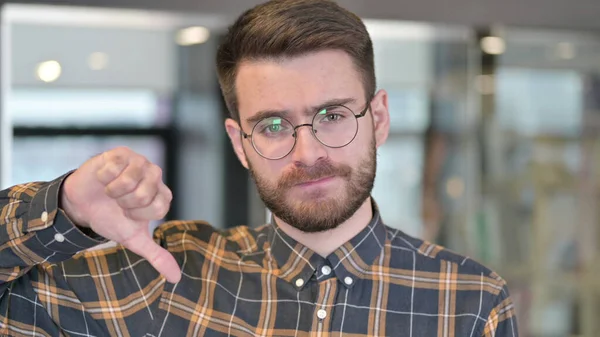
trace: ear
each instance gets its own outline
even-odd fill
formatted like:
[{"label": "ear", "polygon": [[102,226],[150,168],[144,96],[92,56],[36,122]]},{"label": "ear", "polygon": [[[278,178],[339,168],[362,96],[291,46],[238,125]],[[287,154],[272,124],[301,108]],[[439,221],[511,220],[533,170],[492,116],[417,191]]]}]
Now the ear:
[{"label": "ear", "polygon": [[248,162],[243,148],[243,144],[244,138],[243,140],[240,127],[237,122],[230,118],[225,120],[225,127],[233,147],[233,149],[241,163],[248,170]]},{"label": "ear", "polygon": [[379,90],[373,98],[371,102],[371,112],[373,117],[373,121],[374,131],[376,142],[376,147],[378,148],[386,142],[389,133],[390,123],[390,119],[388,105],[388,96],[386,90]]}]

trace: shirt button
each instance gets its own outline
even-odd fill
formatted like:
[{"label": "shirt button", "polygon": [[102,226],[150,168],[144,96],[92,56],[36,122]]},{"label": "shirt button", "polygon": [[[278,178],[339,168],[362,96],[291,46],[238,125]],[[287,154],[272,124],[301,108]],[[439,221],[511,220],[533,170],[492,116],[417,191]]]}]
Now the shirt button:
[{"label": "shirt button", "polygon": [[48,212],[44,211],[44,213],[43,211],[41,215],[41,219],[44,223],[45,222],[48,220]]},{"label": "shirt button", "polygon": [[326,265],[324,266],[323,266],[321,270],[322,274],[327,275],[329,275],[331,272],[332,271],[330,267]]},{"label": "shirt button", "polygon": [[323,309],[319,309],[317,312],[317,316],[319,319],[323,319],[327,317],[327,312]]},{"label": "shirt button", "polygon": [[351,285],[353,283],[353,279],[351,277],[347,276],[348,277],[345,277],[344,281],[346,285]]},{"label": "shirt button", "polygon": [[296,280],[295,283],[297,287],[302,287],[304,284],[304,280],[300,278]]},{"label": "shirt button", "polygon": [[58,233],[54,235],[54,239],[58,242],[60,242],[58,243],[64,242],[65,238],[61,233]]}]

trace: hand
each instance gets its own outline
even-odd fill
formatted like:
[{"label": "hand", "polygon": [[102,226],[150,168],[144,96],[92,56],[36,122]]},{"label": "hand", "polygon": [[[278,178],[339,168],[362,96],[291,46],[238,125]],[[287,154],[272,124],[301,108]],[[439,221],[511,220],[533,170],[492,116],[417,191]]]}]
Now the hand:
[{"label": "hand", "polygon": [[88,160],[64,181],[61,192],[62,207],[70,218],[79,226],[88,227],[101,236],[119,243],[133,252],[143,257],[170,282],[175,283],[181,279],[181,271],[173,256],[166,250],[155,243],[149,231],[149,221],[162,219],[168,212],[172,198],[172,193],[162,181],[162,171],[158,166],[151,163],[144,157],[127,148],[116,148]]}]

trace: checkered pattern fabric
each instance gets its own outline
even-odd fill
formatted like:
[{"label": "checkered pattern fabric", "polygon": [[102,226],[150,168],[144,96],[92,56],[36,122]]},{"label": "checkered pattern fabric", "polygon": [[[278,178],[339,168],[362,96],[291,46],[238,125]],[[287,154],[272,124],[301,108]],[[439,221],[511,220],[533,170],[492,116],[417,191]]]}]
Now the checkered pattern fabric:
[{"label": "checkered pattern fabric", "polygon": [[419,240],[384,225],[375,205],[373,219],[364,230],[325,259],[298,243],[271,223],[258,228],[238,227],[221,232],[203,222],[177,221],[164,224],[155,231],[155,239],[175,256],[183,271],[182,280],[176,284],[169,284],[142,258],[118,245],[99,250],[86,250],[106,241],[73,225],[58,206],[59,192],[64,176],[54,181],[23,184],[0,192],[0,335],[17,336],[397,336],[518,336],[515,312],[506,285],[502,278],[471,259],[457,255],[439,246]]}]

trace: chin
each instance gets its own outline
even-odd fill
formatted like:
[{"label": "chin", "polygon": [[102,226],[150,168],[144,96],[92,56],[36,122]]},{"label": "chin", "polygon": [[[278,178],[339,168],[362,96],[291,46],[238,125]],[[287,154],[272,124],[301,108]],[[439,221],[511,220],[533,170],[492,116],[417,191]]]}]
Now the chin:
[{"label": "chin", "polygon": [[303,189],[305,188],[292,188],[287,194],[285,200],[288,205],[292,205],[298,207],[298,208],[311,206],[318,207],[334,207],[337,205],[343,204],[348,198],[348,192],[346,184],[342,184],[337,186],[330,186],[315,188]]},{"label": "chin", "polygon": [[322,190],[314,190],[310,191],[299,191],[296,193],[291,193],[287,199],[289,205],[295,205],[321,203],[325,201],[331,200],[335,200],[335,198],[330,191]]},{"label": "chin", "polygon": [[289,192],[284,202],[274,206],[276,211],[273,214],[289,225],[305,233],[319,233],[328,231],[337,228],[354,214],[361,206],[354,204],[349,204],[350,199],[344,194],[339,191],[334,191],[318,197],[301,198]]}]

